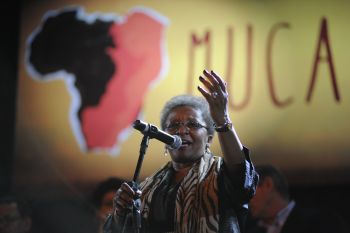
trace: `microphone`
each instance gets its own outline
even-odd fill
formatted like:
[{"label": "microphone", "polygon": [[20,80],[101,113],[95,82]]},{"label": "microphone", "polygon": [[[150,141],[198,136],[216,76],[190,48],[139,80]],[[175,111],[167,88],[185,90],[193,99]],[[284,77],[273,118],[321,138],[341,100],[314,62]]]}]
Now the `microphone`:
[{"label": "microphone", "polygon": [[182,145],[182,141],[180,137],[176,135],[171,135],[159,129],[155,126],[147,123],[140,120],[136,120],[133,124],[133,127],[137,130],[138,130],[145,135],[147,135],[151,138],[154,138],[168,145],[173,149],[177,149]]}]

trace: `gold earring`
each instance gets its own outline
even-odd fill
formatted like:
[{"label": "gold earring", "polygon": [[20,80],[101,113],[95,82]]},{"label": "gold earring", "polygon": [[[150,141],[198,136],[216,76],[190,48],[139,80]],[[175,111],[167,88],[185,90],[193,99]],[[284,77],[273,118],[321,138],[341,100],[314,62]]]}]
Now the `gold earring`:
[{"label": "gold earring", "polygon": [[165,146],[164,155],[164,156],[168,156],[168,150],[167,146]]}]

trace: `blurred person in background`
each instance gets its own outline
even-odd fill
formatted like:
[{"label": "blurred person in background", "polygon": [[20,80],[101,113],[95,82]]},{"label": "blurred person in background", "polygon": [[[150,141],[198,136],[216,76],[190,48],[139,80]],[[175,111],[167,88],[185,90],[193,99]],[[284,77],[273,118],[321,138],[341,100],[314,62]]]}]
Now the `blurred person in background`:
[{"label": "blurred person in background", "polygon": [[289,188],[287,180],[280,170],[270,165],[261,165],[256,166],[256,170],[259,175],[259,181],[255,196],[250,200],[249,205],[250,218],[248,218],[247,229],[247,233],[344,233],[348,232],[345,223],[340,216],[335,213],[323,212],[319,209],[303,208],[290,198]]},{"label": "blurred person in background", "polygon": [[29,233],[31,229],[32,223],[31,213],[31,209],[28,202],[13,195],[0,195],[0,233]]},{"label": "blurred person in background", "polygon": [[123,182],[124,181],[120,179],[115,177],[110,177],[98,183],[92,194],[92,202],[94,206],[95,211],[96,223],[98,230],[99,233],[102,232],[102,227],[105,221],[106,221],[106,217],[110,214],[113,208],[113,198],[117,189],[120,187]]}]

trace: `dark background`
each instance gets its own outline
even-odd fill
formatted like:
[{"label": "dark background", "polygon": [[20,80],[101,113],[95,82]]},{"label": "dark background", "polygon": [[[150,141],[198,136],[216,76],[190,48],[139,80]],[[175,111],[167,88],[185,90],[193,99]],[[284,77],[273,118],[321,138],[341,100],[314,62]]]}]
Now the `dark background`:
[{"label": "dark background", "polygon": [[20,15],[19,10],[19,1],[14,1],[8,1],[2,4],[0,18],[1,25],[0,48],[0,73],[1,71],[0,80],[0,105],[1,109],[0,118],[0,135],[1,147],[0,154],[1,152],[0,182],[1,192],[11,189],[11,182],[14,158],[13,157],[14,142],[15,116],[16,90],[17,82],[17,68],[19,33],[19,19]]},{"label": "dark background", "polygon": [[[1,22],[0,51],[0,108],[1,106],[0,121],[1,152],[0,161],[0,193],[12,192],[13,165],[15,160],[14,155],[14,139],[16,111],[16,90],[17,86],[18,58],[19,31],[20,13],[19,1],[11,1],[11,5],[7,5],[2,4]],[[350,218],[350,213],[348,209],[350,206],[350,183],[314,184],[296,184],[290,183],[291,197],[298,203],[307,207],[316,207],[325,209],[329,211],[336,212],[343,217],[347,223]],[[79,230],[71,228],[72,232],[87,232],[86,225],[83,221],[88,221],[88,215],[81,215],[84,203],[76,202],[73,197],[72,200],[57,200],[57,202],[44,200],[34,206],[34,217],[42,218],[44,214],[49,219],[50,213],[53,218],[58,216],[51,212],[66,213],[65,219],[59,222],[70,225],[76,222],[81,222],[82,224]],[[76,221],[73,216],[81,216]],[[61,231],[56,228],[56,233]],[[50,223],[41,223],[45,225]]]}]

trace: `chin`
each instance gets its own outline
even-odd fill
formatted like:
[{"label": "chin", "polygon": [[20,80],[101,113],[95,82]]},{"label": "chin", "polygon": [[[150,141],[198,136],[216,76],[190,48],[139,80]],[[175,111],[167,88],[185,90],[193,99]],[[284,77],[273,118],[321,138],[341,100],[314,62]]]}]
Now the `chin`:
[{"label": "chin", "polygon": [[192,160],[187,159],[189,158],[179,157],[172,157],[172,161],[176,162],[177,163],[187,163],[191,161]]}]

